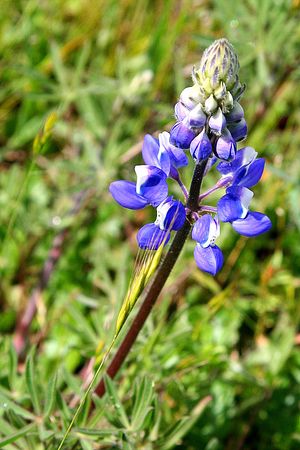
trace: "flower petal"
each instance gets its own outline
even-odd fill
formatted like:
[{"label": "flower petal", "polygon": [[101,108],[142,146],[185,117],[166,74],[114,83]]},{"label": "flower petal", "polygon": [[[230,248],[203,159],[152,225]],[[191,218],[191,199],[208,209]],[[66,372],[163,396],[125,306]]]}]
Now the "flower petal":
[{"label": "flower petal", "polygon": [[170,142],[177,147],[179,147],[183,149],[188,149],[192,140],[194,139],[195,135],[195,133],[186,125],[185,121],[181,121],[183,122],[178,122],[174,125],[170,131]]},{"label": "flower petal", "polygon": [[224,160],[229,161],[234,159],[236,154],[236,143],[227,129],[225,129],[222,134],[218,139],[216,144],[215,153],[217,157]]},{"label": "flower petal", "polygon": [[232,186],[226,189],[226,193],[218,202],[217,206],[219,219],[223,222],[229,222],[246,217],[248,210],[250,202],[254,194],[248,189],[240,186]]},{"label": "flower petal", "polygon": [[193,127],[200,128],[204,127],[207,119],[207,117],[202,108],[201,104],[199,104],[191,110],[188,116],[188,121],[190,126]]},{"label": "flower petal", "polygon": [[154,206],[158,205],[167,197],[168,193],[168,186],[166,182],[167,177],[164,171],[157,167],[148,165],[140,165],[135,167],[135,169],[137,176],[136,192],[140,195],[147,199],[150,204]]},{"label": "flower petal", "polygon": [[189,109],[193,109],[196,105],[198,103],[201,101],[200,91],[198,85],[193,85],[195,86],[188,87],[184,89],[181,93],[180,97],[180,101],[185,107]]},{"label": "flower petal", "polygon": [[184,120],[187,116],[189,112],[189,110],[182,104],[184,103],[179,102],[177,102],[174,108],[175,116],[178,121],[180,121]]},{"label": "flower petal", "polygon": [[204,248],[199,244],[197,244],[194,251],[194,255],[196,262],[197,266],[203,271],[207,272],[214,276],[221,269],[223,265],[223,256],[222,252],[218,246],[211,246]]},{"label": "flower petal", "polygon": [[[159,134],[159,139],[160,149],[164,150],[168,154],[170,162],[170,163],[174,168],[178,168],[186,166],[188,163],[188,159],[186,155],[182,149],[177,147],[176,147],[170,143],[170,134],[167,132],[163,132]],[[170,173],[170,168],[169,171]]]},{"label": "flower petal", "polygon": [[205,214],[198,219],[195,223],[192,230],[192,239],[196,240],[204,249],[210,245],[214,244],[216,239],[220,233],[220,229],[218,221],[214,219],[211,215]]},{"label": "flower petal", "polygon": [[263,233],[269,230],[272,226],[270,219],[265,215],[259,212],[249,212],[245,218],[236,220],[231,223],[235,231],[244,236],[253,237]]},{"label": "flower petal", "polygon": [[227,114],[225,115],[227,123],[239,121],[244,118],[244,113],[243,109],[239,103],[238,102],[234,102],[233,109]]},{"label": "flower petal", "polygon": [[233,161],[229,162],[227,162],[223,161],[218,164],[217,169],[220,173],[226,175],[224,174],[232,173],[239,169],[240,167],[248,165],[251,162],[256,158],[257,154],[257,152],[251,147],[245,147],[237,151],[236,156]]},{"label": "flower petal", "polygon": [[265,164],[265,160],[262,158],[258,158],[258,159],[249,164],[249,165],[238,170],[234,176],[232,183],[249,188],[257,184],[261,177],[263,173]]},{"label": "flower petal", "polygon": [[226,126],[226,121],[225,117],[222,112],[220,108],[218,108],[218,109],[210,118],[208,123],[210,128],[212,132],[219,136],[220,134],[221,136],[222,131]]},{"label": "flower petal", "polygon": [[159,226],[160,229],[165,230],[179,230],[183,225],[186,217],[186,213],[183,204],[179,201],[175,201],[171,198],[173,197],[169,197],[157,207],[157,218],[155,222],[155,225]]},{"label": "flower petal", "polygon": [[126,208],[133,209],[133,210],[140,209],[144,207],[150,203],[142,196],[141,196],[136,193],[136,185],[135,183],[123,180],[119,180],[111,183],[109,189],[114,199],[122,206]]},{"label": "flower petal", "polygon": [[242,119],[238,122],[236,122],[228,125],[228,128],[233,138],[236,142],[238,142],[242,140],[247,136],[248,128],[245,119]]},{"label": "flower petal", "polygon": [[211,142],[206,134],[204,128],[203,130],[200,134],[195,137],[191,143],[190,150],[190,152],[193,158],[198,161],[201,160],[208,158],[212,151],[212,147]]},{"label": "flower petal", "polygon": [[168,175],[170,171],[170,160],[169,156],[167,152],[164,148],[160,146],[159,141],[151,136],[152,135],[147,134],[144,139],[142,150],[143,159],[147,166],[148,165],[155,166],[161,169]]},{"label": "flower petal", "polygon": [[157,250],[164,241],[164,245],[166,245],[170,238],[170,231],[161,230],[158,226],[153,223],[144,225],[138,232],[137,237],[138,244],[140,248],[144,249]]}]

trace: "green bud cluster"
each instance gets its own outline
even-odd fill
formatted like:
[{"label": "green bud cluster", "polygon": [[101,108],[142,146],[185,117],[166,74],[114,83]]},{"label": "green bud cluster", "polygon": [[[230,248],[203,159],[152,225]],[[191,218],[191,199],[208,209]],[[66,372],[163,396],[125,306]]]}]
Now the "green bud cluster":
[{"label": "green bud cluster", "polygon": [[204,111],[208,114],[213,114],[220,107],[223,113],[228,113],[232,110],[234,102],[239,100],[245,88],[245,86],[240,83],[238,75],[239,69],[239,65],[238,58],[233,47],[227,40],[223,38],[216,41],[204,51],[201,59],[199,68],[193,71],[194,90],[203,107]]}]

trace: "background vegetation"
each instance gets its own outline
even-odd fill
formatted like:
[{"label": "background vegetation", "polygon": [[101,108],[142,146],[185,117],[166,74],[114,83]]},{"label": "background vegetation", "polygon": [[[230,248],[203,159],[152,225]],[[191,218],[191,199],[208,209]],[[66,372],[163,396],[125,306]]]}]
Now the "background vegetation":
[{"label": "background vegetation", "polygon": [[[101,401],[90,419],[85,408],[65,448],[72,449],[126,449],[287,450],[300,448],[300,293],[300,157],[300,86],[300,5],[298,0],[181,0],[15,0],[1,0],[0,175],[1,240],[0,257],[0,447],[10,449],[55,449],[88,379],[96,350],[96,364],[111,339],[116,315],[128,284],[137,250],[134,233],[154,212],[148,209],[138,212],[125,211],[112,201],[107,189],[113,179],[133,177],[133,166],[141,161],[140,146],[144,133],[167,129],[173,122],[173,106],[181,90],[190,83],[191,65],[197,64],[204,48],[216,38],[226,36],[234,45],[240,57],[242,79],[248,84],[242,103],[250,126],[248,141],[268,161],[263,181],[256,189],[254,208],[266,212],[274,222],[271,232],[252,240],[238,236],[225,225],[221,243],[227,261],[217,279],[199,272],[192,259],[193,244],[187,245],[159,301],[115,383],[109,385],[109,394]],[[26,335],[26,346],[18,356],[12,342],[20,343],[21,317],[36,300],[38,310]],[[33,150],[33,141],[52,111],[59,115],[48,144]]]}]

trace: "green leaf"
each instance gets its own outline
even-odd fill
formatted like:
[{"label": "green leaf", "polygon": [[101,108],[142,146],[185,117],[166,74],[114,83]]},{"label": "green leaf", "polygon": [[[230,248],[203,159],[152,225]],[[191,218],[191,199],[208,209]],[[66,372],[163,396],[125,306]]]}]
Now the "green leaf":
[{"label": "green leaf", "polygon": [[152,408],[151,405],[153,398],[153,385],[151,380],[144,377],[141,382],[136,382],[135,387],[135,400],[133,408],[132,415],[131,425],[134,430],[140,430],[143,426],[145,419],[149,412]]},{"label": "green leaf", "polygon": [[121,423],[127,428],[129,428],[130,427],[128,419],[124,408],[118,396],[117,392],[113,383],[110,377],[105,374],[104,377],[106,391],[109,397],[111,402],[115,409],[116,416],[120,419]]},{"label": "green leaf", "polygon": [[13,389],[14,386],[17,373],[17,355],[14,347],[12,343],[11,344],[9,348],[9,384],[11,389]]},{"label": "green leaf", "polygon": [[50,379],[48,383],[46,394],[46,399],[44,409],[44,417],[47,418],[52,412],[55,406],[56,400],[56,392],[57,378],[57,374],[55,373]]},{"label": "green leaf", "polygon": [[39,400],[38,390],[36,382],[34,362],[33,362],[35,350],[35,348],[33,348],[28,355],[26,362],[25,375],[27,388],[29,392],[34,410],[37,414],[41,414],[41,408]]},{"label": "green leaf", "polygon": [[6,445],[16,441],[17,440],[23,436],[27,435],[29,431],[33,430],[36,426],[36,424],[29,424],[11,435],[1,439],[0,442],[0,448],[4,448]]},{"label": "green leaf", "polygon": [[81,439],[80,442],[81,445],[83,450],[93,450],[94,447],[93,447],[92,443],[89,442],[84,439]]},{"label": "green leaf", "polygon": [[118,430],[112,429],[104,429],[106,430],[100,429],[90,429],[82,427],[77,427],[79,428],[74,428],[74,431],[78,433],[90,436],[102,437],[106,437],[118,434],[119,432]]},{"label": "green leaf", "polygon": [[15,414],[20,415],[20,416],[30,420],[35,420],[35,416],[31,413],[25,409],[21,407],[16,403],[11,400],[2,393],[0,393],[0,412],[2,412],[7,409],[11,409],[13,410]]}]

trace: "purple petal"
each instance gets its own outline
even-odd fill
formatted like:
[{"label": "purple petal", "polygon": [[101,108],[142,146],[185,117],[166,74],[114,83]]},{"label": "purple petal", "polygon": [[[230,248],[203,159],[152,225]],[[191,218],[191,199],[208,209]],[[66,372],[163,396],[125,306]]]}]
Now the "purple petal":
[{"label": "purple petal", "polygon": [[160,229],[167,230],[167,229],[172,230],[179,230],[183,225],[185,221],[186,215],[185,209],[183,205],[180,201],[175,201],[170,197],[169,197],[157,207],[157,218],[155,223]]},{"label": "purple petal", "polygon": [[253,237],[263,233],[269,230],[272,226],[270,219],[265,215],[261,213],[257,212],[249,212],[245,218],[233,221],[232,225],[235,231],[244,236]]},{"label": "purple petal", "polygon": [[248,189],[240,186],[232,186],[226,189],[226,193],[218,202],[217,206],[219,219],[223,222],[230,222],[238,219],[243,218],[247,215],[250,202],[254,194]]},{"label": "purple petal", "polygon": [[110,192],[115,200],[122,206],[126,208],[135,210],[140,209],[144,207],[150,203],[142,196],[141,196],[136,193],[136,185],[135,183],[123,180],[119,180],[111,183],[109,188]]},{"label": "purple petal", "polygon": [[219,224],[217,220],[213,219],[211,215],[205,214],[196,221],[193,227],[192,234],[192,239],[196,240],[204,249],[210,245],[214,244],[217,237],[219,236],[220,232]]},{"label": "purple petal", "polygon": [[221,159],[229,161],[235,158],[236,152],[236,144],[230,133],[227,129],[225,129],[223,134],[218,138],[215,151],[216,156]]},{"label": "purple petal", "polygon": [[184,106],[190,110],[194,108],[195,107],[197,103],[199,103],[201,99],[199,93],[199,88],[196,87],[198,86],[191,86],[193,87],[188,87],[184,89],[181,93],[180,97],[180,101]]},{"label": "purple petal", "polygon": [[211,142],[208,137],[204,130],[201,133],[195,137],[191,143],[190,150],[190,152],[193,158],[198,161],[201,160],[208,158],[212,151],[212,147]]},{"label": "purple petal", "polygon": [[201,104],[199,104],[191,110],[188,116],[188,121],[190,126],[193,127],[200,128],[204,127],[207,119],[207,117],[202,108]]},{"label": "purple petal", "polygon": [[168,187],[166,181],[167,176],[162,170],[154,166],[144,165],[135,166],[135,169],[137,176],[136,192],[143,197],[148,200],[151,205],[156,206],[160,204],[168,195]]},{"label": "purple petal", "polygon": [[137,237],[138,244],[140,248],[144,249],[157,250],[164,241],[164,245],[166,245],[170,238],[170,232],[168,231],[162,230],[157,226],[153,223],[144,225],[138,232]]},{"label": "purple petal", "polygon": [[195,135],[195,134],[184,122],[178,122],[174,125],[170,131],[170,142],[177,147],[184,149],[188,149],[192,140],[194,139]]},{"label": "purple petal", "polygon": [[175,116],[178,121],[182,121],[183,120],[188,116],[189,111],[181,102],[177,102],[174,108],[175,114]]},{"label": "purple petal", "polygon": [[165,150],[167,153],[169,157],[170,163],[173,167],[178,168],[186,166],[188,163],[188,159],[186,155],[182,149],[176,147],[170,143],[170,135],[168,132],[164,132],[159,134],[159,140],[160,148]]},{"label": "purple petal", "polygon": [[265,164],[265,160],[263,158],[259,158],[251,163],[249,165],[238,170],[234,176],[232,183],[249,188],[257,184],[261,177],[263,173]]},{"label": "purple petal", "polygon": [[170,171],[170,159],[168,153],[164,149],[159,146],[159,141],[151,136],[152,135],[147,134],[144,139],[142,150],[143,159],[147,166],[148,165],[155,166],[161,169],[168,175]]},{"label": "purple petal", "polygon": [[246,121],[244,120],[246,119],[242,119],[238,122],[234,123],[228,125],[228,128],[233,138],[236,142],[238,142],[244,139],[247,135],[248,130]]},{"label": "purple petal", "polygon": [[217,167],[217,169],[220,173],[226,175],[224,174],[232,173],[239,169],[240,167],[248,165],[251,162],[256,158],[257,154],[257,152],[251,147],[245,147],[237,151],[236,156],[233,161],[229,162],[220,162]]},{"label": "purple petal", "polygon": [[226,121],[225,117],[222,112],[220,108],[218,108],[217,112],[213,114],[210,118],[208,123],[210,128],[212,131],[213,132],[218,135],[221,135],[222,131],[226,126]]},{"label": "purple petal", "polygon": [[225,115],[227,123],[234,122],[238,121],[244,118],[244,113],[243,109],[239,103],[237,102],[235,102],[233,108],[229,113]]},{"label": "purple petal", "polygon": [[204,248],[199,244],[197,244],[194,251],[194,255],[196,262],[197,266],[203,271],[207,272],[214,276],[221,269],[223,265],[223,256],[222,252],[218,246],[211,246]]}]

